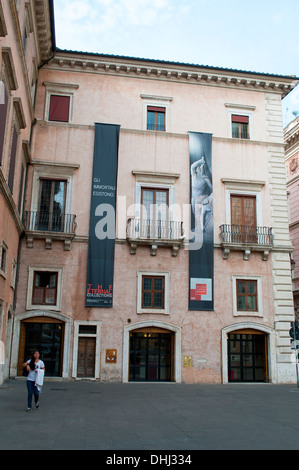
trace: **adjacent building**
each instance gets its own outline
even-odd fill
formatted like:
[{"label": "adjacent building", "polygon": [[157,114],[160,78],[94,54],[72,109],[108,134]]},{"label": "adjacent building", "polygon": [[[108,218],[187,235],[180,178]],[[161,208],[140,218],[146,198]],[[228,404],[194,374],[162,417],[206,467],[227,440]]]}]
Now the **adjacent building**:
[{"label": "adjacent building", "polygon": [[31,160],[30,146],[32,121],[34,121],[34,99],[39,67],[53,55],[54,37],[51,33],[51,24],[53,24],[53,11],[48,1],[1,0],[0,5],[0,384],[9,374],[9,365],[11,353],[11,342],[14,317],[16,294],[16,283],[19,261],[19,241],[23,233],[22,217],[27,168]]},{"label": "adjacent building", "polygon": [[[294,353],[290,347],[289,329],[294,313],[290,256],[293,250],[289,229],[281,100],[299,81],[291,77],[171,62],[59,50],[55,49],[38,71],[35,96],[34,119],[28,146],[22,215],[16,247],[20,236],[16,301],[11,314],[14,319],[9,365],[11,377],[22,375],[21,364],[34,348],[40,349],[49,376],[67,379],[90,379],[113,382],[148,381],[199,383],[257,382],[290,383],[296,380]],[[48,34],[49,51],[54,39]]]},{"label": "adjacent building", "polygon": [[287,180],[287,187],[289,206],[290,236],[294,249],[292,256],[293,276],[293,289],[294,299],[295,319],[299,320],[299,300],[298,296],[299,292],[299,265],[298,238],[299,218],[297,209],[299,194],[298,190],[299,170],[298,166],[299,150],[299,119],[298,117],[288,124],[284,131],[285,133],[285,151]]}]

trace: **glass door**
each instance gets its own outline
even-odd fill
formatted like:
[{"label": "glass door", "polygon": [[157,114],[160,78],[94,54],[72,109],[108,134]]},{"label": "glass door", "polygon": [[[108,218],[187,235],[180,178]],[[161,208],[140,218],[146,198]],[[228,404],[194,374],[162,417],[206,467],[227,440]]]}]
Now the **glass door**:
[{"label": "glass door", "polygon": [[267,358],[266,347],[267,343],[265,334],[228,334],[228,362],[229,382],[267,382]]},{"label": "glass door", "polygon": [[25,355],[25,361],[31,358],[32,353],[36,348],[40,353],[40,358],[45,364],[46,376],[52,376],[56,377],[61,376],[62,350],[63,334],[63,324],[49,323],[27,323],[26,326]]},{"label": "glass door", "polygon": [[130,381],[147,381],[151,382],[156,381],[172,381],[172,366],[173,356],[172,352],[173,342],[173,335],[160,333],[131,333],[130,338]]}]

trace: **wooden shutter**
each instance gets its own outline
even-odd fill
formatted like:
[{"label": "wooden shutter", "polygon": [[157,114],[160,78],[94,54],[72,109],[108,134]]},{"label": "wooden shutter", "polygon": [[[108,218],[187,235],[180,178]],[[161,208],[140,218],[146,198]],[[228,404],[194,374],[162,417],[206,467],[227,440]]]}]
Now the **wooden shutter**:
[{"label": "wooden shutter", "polygon": [[3,83],[4,91],[4,101],[2,104],[0,101],[0,164],[1,166],[4,143],[5,132],[6,126],[6,122],[8,106],[8,95],[4,84]]},{"label": "wooden shutter", "polygon": [[51,95],[50,100],[49,121],[69,122],[70,99],[70,96]]},{"label": "wooden shutter", "polygon": [[256,200],[255,196],[231,195],[231,225],[243,225],[256,226]]},{"label": "wooden shutter", "polygon": [[11,191],[12,192],[13,192],[14,178],[15,174],[15,170],[16,156],[17,150],[18,134],[16,129],[14,126],[13,132],[13,136],[11,152],[10,161],[9,172],[8,181],[8,185]]},{"label": "wooden shutter", "polygon": [[232,115],[232,122],[240,123],[244,123],[248,124],[249,122],[249,118],[248,116],[236,115]]},{"label": "wooden shutter", "polygon": [[239,243],[257,243],[256,217],[256,200],[255,196],[231,195],[231,241]]}]

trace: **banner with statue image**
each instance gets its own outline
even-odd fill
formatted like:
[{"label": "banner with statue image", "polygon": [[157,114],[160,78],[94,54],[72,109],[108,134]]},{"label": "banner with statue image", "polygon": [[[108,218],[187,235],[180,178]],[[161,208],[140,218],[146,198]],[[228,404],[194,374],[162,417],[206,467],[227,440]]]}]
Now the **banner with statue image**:
[{"label": "banner with statue image", "polygon": [[189,310],[210,311],[214,309],[214,232],[213,199],[212,162],[212,134],[196,132],[189,132],[190,177],[190,192],[191,214],[189,249]]}]

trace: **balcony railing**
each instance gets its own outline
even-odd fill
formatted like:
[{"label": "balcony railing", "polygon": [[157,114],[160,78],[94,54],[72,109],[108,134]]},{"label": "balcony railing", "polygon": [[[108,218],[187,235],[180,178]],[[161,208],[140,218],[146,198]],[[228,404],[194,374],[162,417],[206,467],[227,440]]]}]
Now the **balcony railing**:
[{"label": "balcony railing", "polygon": [[184,234],[182,222],[157,220],[155,221],[148,219],[144,220],[140,219],[129,219],[127,227],[127,234],[128,238],[133,239],[147,239],[170,240],[178,240],[182,238]]},{"label": "balcony railing", "polygon": [[75,234],[76,227],[77,225],[75,221],[76,216],[72,214],[58,214],[46,212],[32,211],[24,211],[23,221],[24,225],[26,231],[33,231],[52,232],[66,234]]},{"label": "balcony railing", "polygon": [[127,229],[127,239],[131,246],[131,254],[136,254],[137,245],[151,245],[151,253],[153,256],[156,254],[157,248],[163,246],[172,248],[172,255],[176,256],[179,249],[183,244],[184,240],[183,222],[158,220],[154,221],[149,219],[141,220],[143,219],[132,219],[134,218],[128,220]]},{"label": "balcony railing", "polygon": [[220,237],[222,243],[241,244],[257,245],[262,246],[273,246],[273,241],[272,228],[259,226],[239,225],[231,225],[225,224],[220,226]]}]

